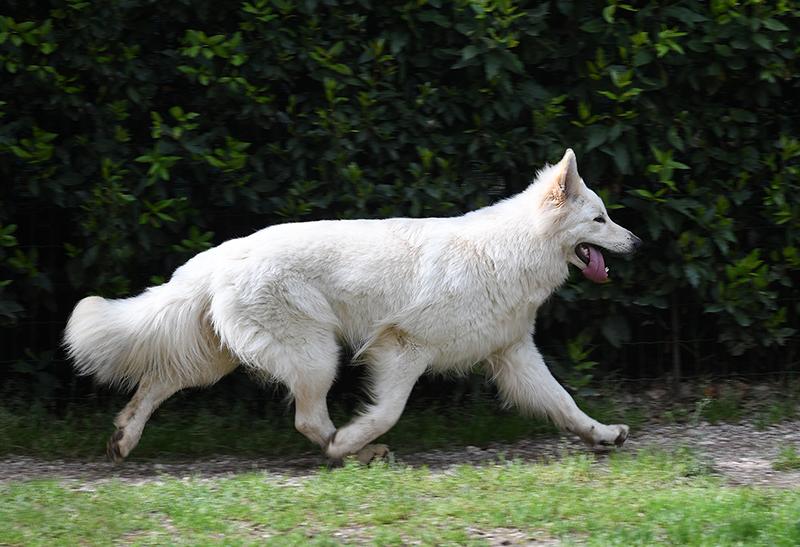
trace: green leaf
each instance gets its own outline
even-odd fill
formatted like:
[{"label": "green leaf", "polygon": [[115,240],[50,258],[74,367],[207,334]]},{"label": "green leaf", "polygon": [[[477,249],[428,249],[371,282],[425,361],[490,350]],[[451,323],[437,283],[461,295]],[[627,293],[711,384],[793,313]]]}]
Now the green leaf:
[{"label": "green leaf", "polygon": [[339,55],[343,52],[345,45],[343,41],[337,41],[328,51],[329,57],[335,57]]},{"label": "green leaf", "polygon": [[486,78],[488,80],[492,80],[500,73],[500,69],[503,65],[503,61],[499,54],[495,51],[489,53],[486,57],[486,61],[484,66]]},{"label": "green leaf", "polygon": [[609,131],[607,127],[600,125],[594,125],[587,128],[585,151],[588,152],[605,143],[609,135]]},{"label": "green leaf", "polygon": [[353,74],[352,70],[349,66],[342,64],[332,64],[328,66],[332,70],[340,74],[349,76]]},{"label": "green leaf", "polygon": [[597,19],[592,19],[585,23],[580,26],[580,30],[587,33],[600,33],[604,31],[606,27],[601,20]]},{"label": "green leaf", "polygon": [[701,273],[697,266],[691,263],[687,263],[683,265],[687,280],[688,280],[690,285],[695,288],[699,287],[702,279]]},{"label": "green leaf", "polygon": [[620,173],[625,174],[629,174],[631,169],[630,162],[630,158],[627,147],[623,143],[618,141],[612,147],[613,152],[612,157],[616,166]]},{"label": "green leaf", "polygon": [[462,62],[471,60],[479,54],[480,50],[476,46],[472,45],[469,45],[461,50],[461,60]]},{"label": "green leaf", "polygon": [[765,27],[770,30],[775,31],[787,31],[790,29],[786,25],[779,21],[773,18],[767,18],[762,21]]},{"label": "green leaf", "polygon": [[766,36],[762,34],[755,34],[752,38],[754,42],[762,48],[766,50],[772,50],[772,43],[770,39]]}]

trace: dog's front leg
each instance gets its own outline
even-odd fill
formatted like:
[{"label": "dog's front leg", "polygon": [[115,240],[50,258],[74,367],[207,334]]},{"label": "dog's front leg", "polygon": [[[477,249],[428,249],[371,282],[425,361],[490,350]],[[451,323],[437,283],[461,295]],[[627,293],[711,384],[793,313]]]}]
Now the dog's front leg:
[{"label": "dog's front leg", "polygon": [[628,436],[628,425],[605,425],[593,419],[580,410],[572,398],[551,374],[531,337],[526,338],[511,346],[490,360],[496,382],[502,397],[522,410],[549,417],[560,428],[577,434],[583,441],[592,446],[621,446]]}]

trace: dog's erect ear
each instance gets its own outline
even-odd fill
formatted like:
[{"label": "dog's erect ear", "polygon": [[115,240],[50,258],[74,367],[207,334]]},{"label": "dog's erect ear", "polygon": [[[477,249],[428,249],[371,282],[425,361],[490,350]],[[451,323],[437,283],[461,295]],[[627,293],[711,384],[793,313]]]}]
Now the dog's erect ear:
[{"label": "dog's erect ear", "polygon": [[581,180],[577,170],[577,163],[575,155],[571,149],[567,149],[561,161],[556,165],[555,172],[555,178],[551,183],[551,187],[547,195],[548,199],[556,206],[563,205],[569,197],[573,196],[578,190]]}]

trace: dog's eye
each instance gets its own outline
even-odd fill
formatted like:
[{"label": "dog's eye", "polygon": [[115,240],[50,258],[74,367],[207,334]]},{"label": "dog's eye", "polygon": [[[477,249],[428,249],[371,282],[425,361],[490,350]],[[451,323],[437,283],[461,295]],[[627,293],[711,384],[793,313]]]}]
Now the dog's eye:
[{"label": "dog's eye", "polygon": [[604,223],[606,222],[605,218],[603,216],[599,216],[593,219],[595,222]]}]

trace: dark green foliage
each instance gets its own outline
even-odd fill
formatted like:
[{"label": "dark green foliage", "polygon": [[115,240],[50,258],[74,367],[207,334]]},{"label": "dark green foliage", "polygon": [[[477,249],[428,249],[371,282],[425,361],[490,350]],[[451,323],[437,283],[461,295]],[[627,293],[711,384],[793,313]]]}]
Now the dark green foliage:
[{"label": "dark green foliage", "polygon": [[0,11],[0,322],[9,327],[8,358],[22,375],[37,371],[44,352],[53,348],[70,307],[84,294],[127,295],[167,278],[173,268],[207,246],[276,222],[329,218],[450,215],[481,206],[524,187],[544,161],[557,161],[567,145],[576,149],[583,174],[615,210],[614,215],[648,242],[635,261],[610,259],[614,283],[597,287],[579,279],[563,289],[539,324],[539,341],[547,351],[573,340],[593,340],[600,348],[591,357],[627,374],[654,374],[666,369],[673,337],[696,371],[718,371],[718,360],[743,355],[738,369],[791,368],[796,349],[798,247],[800,148],[797,99],[800,12],[792,2],[699,1],[634,3],[575,1],[517,3],[509,0],[374,2],[367,0],[255,0],[240,2],[122,0],[97,3],[69,0],[32,3],[9,0]]}]

